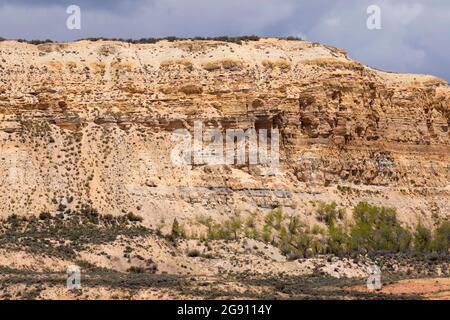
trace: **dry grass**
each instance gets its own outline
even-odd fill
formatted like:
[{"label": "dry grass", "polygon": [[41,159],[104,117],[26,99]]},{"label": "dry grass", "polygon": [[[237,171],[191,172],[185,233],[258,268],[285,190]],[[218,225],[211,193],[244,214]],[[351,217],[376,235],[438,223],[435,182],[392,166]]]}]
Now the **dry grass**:
[{"label": "dry grass", "polygon": [[105,73],[106,66],[104,62],[99,61],[91,64],[91,67],[94,73]]},{"label": "dry grass", "polygon": [[66,63],[67,68],[71,71],[73,71],[77,66],[76,62],[72,61],[70,61]]},{"label": "dry grass", "polygon": [[291,68],[291,63],[287,60],[283,59],[269,60],[267,59],[262,61],[262,64],[265,68],[270,69],[280,69],[284,71],[290,70]]},{"label": "dry grass", "polygon": [[111,67],[114,69],[124,71],[131,72],[133,68],[132,64],[127,62],[123,62],[116,60],[111,63]]},{"label": "dry grass", "polygon": [[230,59],[226,58],[228,59],[224,59],[206,62],[202,64],[203,68],[208,71],[212,71],[224,69],[226,70],[235,71],[241,70],[243,66],[243,62],[238,60]]},{"label": "dry grass", "polygon": [[161,62],[160,67],[162,69],[169,69],[169,68],[174,66],[177,67],[183,67],[187,69],[188,70],[193,70],[193,63],[188,59],[170,59],[172,60],[168,60]]},{"label": "dry grass", "polygon": [[48,64],[51,70],[57,71],[59,71],[57,72],[62,71],[63,67],[63,64],[61,62],[55,61],[50,61]]},{"label": "dry grass", "polygon": [[41,44],[37,46],[38,50],[45,53],[50,53],[54,51],[55,47],[54,45],[50,44]]},{"label": "dry grass", "polygon": [[361,64],[355,61],[340,60],[335,58],[325,57],[320,57],[313,59],[306,60],[302,63],[304,64],[314,66],[318,66],[324,68],[345,69],[362,69],[363,67]]},{"label": "dry grass", "polygon": [[108,56],[112,54],[115,54],[117,51],[116,47],[112,45],[103,45],[98,49],[97,53],[104,56]]}]

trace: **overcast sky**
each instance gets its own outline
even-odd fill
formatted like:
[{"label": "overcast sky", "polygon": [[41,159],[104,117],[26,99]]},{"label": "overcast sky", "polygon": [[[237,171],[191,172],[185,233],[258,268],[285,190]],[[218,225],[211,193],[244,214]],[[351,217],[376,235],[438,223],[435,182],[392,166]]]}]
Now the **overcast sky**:
[{"label": "overcast sky", "polygon": [[[53,40],[64,41],[88,37],[109,37],[132,38],[173,36],[184,37],[200,36],[243,35],[276,36],[296,36],[346,49],[351,57],[371,66],[391,71],[434,74],[450,81],[450,0],[226,0],[75,0],[0,0],[0,37],[9,38],[42,39],[49,38]],[[69,30],[66,26],[67,15],[66,8],[73,3],[81,8],[81,30]],[[366,12],[368,5],[378,5],[381,9],[381,30],[370,30],[365,26],[368,16]]]}]

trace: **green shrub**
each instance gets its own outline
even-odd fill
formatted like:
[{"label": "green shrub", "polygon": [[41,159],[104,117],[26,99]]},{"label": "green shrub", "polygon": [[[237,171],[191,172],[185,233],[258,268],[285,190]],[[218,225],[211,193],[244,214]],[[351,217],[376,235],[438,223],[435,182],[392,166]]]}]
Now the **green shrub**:
[{"label": "green shrub", "polygon": [[350,240],[349,236],[348,235],[343,228],[344,227],[336,226],[330,226],[329,230],[328,231],[327,246],[330,252],[336,255],[341,255],[347,252]]},{"label": "green shrub", "polygon": [[238,239],[241,232],[248,233],[250,229],[253,229],[252,234],[256,234],[257,232],[255,227],[248,228],[248,220],[246,223],[246,228],[244,228],[244,224],[241,219],[238,215],[237,215],[226,220],[221,223],[214,223],[211,217],[202,217],[198,218],[198,222],[207,227],[207,238],[211,240],[217,240],[224,239],[229,240],[233,238],[236,240]]},{"label": "green shrub", "polygon": [[185,232],[183,228],[179,223],[177,219],[175,218],[172,225],[171,234],[174,238],[185,237]]},{"label": "green shrub", "polygon": [[187,254],[188,257],[199,257],[201,255],[199,250],[195,249],[191,249],[193,250],[189,250]]},{"label": "green shrub", "polygon": [[281,226],[281,224],[284,218],[284,216],[283,212],[281,208],[276,208],[268,213],[265,218],[265,222],[272,227],[277,230],[279,230]]},{"label": "green shrub", "polygon": [[300,227],[300,223],[298,219],[298,217],[292,216],[289,219],[288,230],[290,234],[295,235],[299,232]]},{"label": "green shrub", "polygon": [[91,212],[82,212],[66,210],[64,219],[61,218],[62,214],[50,215],[54,218],[48,219],[49,213],[44,213],[40,214],[40,219],[34,216],[29,218],[12,215],[5,219],[0,219],[0,247],[9,245],[16,249],[24,250],[33,253],[37,253],[49,256],[54,256],[64,258],[74,258],[77,252],[84,250],[89,246],[93,245],[110,243],[115,240],[120,236],[131,238],[146,236],[151,234],[152,231],[140,225],[130,223],[125,216],[114,216],[97,214],[96,219],[96,223],[92,223],[92,216]]},{"label": "green shrub", "polygon": [[208,226],[208,233],[207,235],[208,239],[214,240],[227,239],[231,239],[231,235],[230,231],[219,223],[212,223],[212,224]]},{"label": "green shrub", "polygon": [[245,226],[245,228],[244,232],[246,237],[249,238],[257,240],[260,239],[260,233],[256,225],[255,217],[253,216],[249,216],[245,221],[244,228]]},{"label": "green shrub", "polygon": [[126,272],[133,273],[145,273],[145,268],[138,266],[132,266],[126,270],[128,271]]},{"label": "green shrub", "polygon": [[39,219],[42,220],[49,220],[53,217],[52,216],[49,212],[45,211],[43,213],[42,211],[39,215]]},{"label": "green shrub", "polygon": [[311,235],[304,233],[303,233],[296,236],[292,239],[291,245],[296,249],[293,253],[304,256],[308,257],[316,253],[316,252],[313,251],[312,243],[313,245],[313,239]]},{"label": "green shrub", "polygon": [[129,221],[132,222],[142,222],[143,220],[143,218],[142,217],[135,214],[131,212],[129,212],[126,216]]},{"label": "green shrub", "polygon": [[394,252],[403,251],[409,249],[411,240],[411,236],[408,230],[404,229],[398,222],[396,216],[396,210],[392,208],[380,207],[363,202],[357,205],[353,210],[353,214],[355,222],[350,231],[350,248],[359,252],[370,253],[381,251],[390,252]]},{"label": "green shrub", "polygon": [[245,236],[246,237],[252,239],[259,240],[261,236],[259,230],[256,228],[251,227],[247,227],[244,232]]},{"label": "green shrub", "polygon": [[419,223],[414,234],[414,249],[419,252],[424,252],[430,249],[431,247],[432,236],[431,231],[426,228],[420,223]]},{"label": "green shrub", "polygon": [[436,229],[431,245],[431,246],[434,250],[448,252],[450,248],[450,222],[448,221],[447,221],[443,223]]},{"label": "green shrub", "polygon": [[234,235],[235,240],[239,239],[238,238],[239,233],[241,230],[242,226],[242,222],[239,216],[236,216],[231,218],[225,222],[225,228],[229,230],[228,231],[229,233]]},{"label": "green shrub", "polygon": [[[112,38],[106,38],[102,37],[79,39],[82,40],[97,41],[101,40],[110,41],[118,41],[130,43],[147,44],[153,44],[163,40],[166,40],[170,42],[181,41],[193,40],[200,41],[219,41],[240,44],[244,42],[251,41],[258,41],[260,38],[254,35],[244,36],[231,37],[227,36],[211,37],[202,37],[184,38],[180,38],[172,36],[169,36],[161,38],[146,38],[134,39]],[[34,39],[32,43],[37,44],[51,42],[51,40],[40,41]],[[300,38],[290,37],[285,38],[278,38],[281,39],[291,40],[297,41],[301,40]],[[21,39],[17,41],[27,42],[31,42],[29,41]]]},{"label": "green shrub", "polygon": [[264,241],[268,243],[273,241],[273,238],[272,229],[270,225],[266,224],[263,228],[262,238],[263,240]]},{"label": "green shrub", "polygon": [[336,202],[333,201],[332,203],[328,204],[321,202],[319,203],[319,207],[317,211],[317,218],[318,220],[323,222],[329,226],[333,225],[337,219],[341,219],[344,217],[344,213],[345,213],[344,209],[338,209],[337,206]]},{"label": "green shrub", "polygon": [[339,256],[358,253],[364,254],[409,252],[413,249],[420,252],[431,251],[448,251],[450,240],[450,222],[443,223],[436,231],[434,235],[427,229],[420,224],[414,234],[402,227],[397,219],[396,209],[361,202],[353,208],[354,223],[346,228],[337,222],[343,219],[345,211],[337,207],[336,203],[320,203],[316,216],[328,226],[322,230],[317,225],[311,229],[302,225],[297,216],[286,216],[280,207],[267,213],[264,219],[265,224],[259,229],[253,216],[243,221],[239,216],[235,216],[221,223],[214,223],[211,217],[202,218],[198,221],[208,228],[207,239],[237,239],[243,233],[245,237],[261,240],[279,248],[282,253],[289,259],[296,259],[300,257],[309,257],[316,254],[331,253]]}]

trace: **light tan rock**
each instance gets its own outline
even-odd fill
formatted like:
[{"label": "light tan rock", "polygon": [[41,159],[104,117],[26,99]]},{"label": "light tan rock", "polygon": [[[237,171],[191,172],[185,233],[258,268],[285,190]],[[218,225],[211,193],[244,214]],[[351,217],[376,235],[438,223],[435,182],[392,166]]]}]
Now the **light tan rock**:
[{"label": "light tan rock", "polygon": [[[249,206],[258,210],[317,200],[335,201],[347,207],[363,200],[398,208],[401,220],[409,224],[420,218],[431,223],[432,213],[446,220],[450,211],[450,92],[447,82],[431,76],[389,73],[367,67],[348,58],[343,50],[302,41],[262,40],[238,44],[210,41],[162,41],[155,44],[135,44],[107,41],[36,45],[7,41],[0,42],[0,214],[37,212],[54,209],[63,198],[71,196],[76,200],[68,206],[90,202],[102,212],[118,214],[141,208],[140,212],[149,224],[156,224],[161,217],[188,219],[192,214],[203,213],[219,216]],[[266,177],[248,166],[220,166],[212,170],[205,170],[205,166],[177,166],[170,161],[170,154],[174,146],[170,134],[176,129],[192,129],[194,120],[200,120],[207,126],[222,128],[278,128],[281,134],[280,157],[281,175]],[[290,198],[272,197],[273,190],[290,193]],[[232,192],[215,192],[212,188],[226,188]]]}]

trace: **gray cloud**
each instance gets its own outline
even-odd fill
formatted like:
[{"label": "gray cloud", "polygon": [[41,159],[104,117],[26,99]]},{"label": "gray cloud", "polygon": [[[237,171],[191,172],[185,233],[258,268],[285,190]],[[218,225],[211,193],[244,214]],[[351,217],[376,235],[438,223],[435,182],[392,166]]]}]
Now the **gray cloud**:
[{"label": "gray cloud", "polygon": [[139,6],[141,2],[145,2],[145,0],[79,0],[36,0],[0,0],[0,7],[9,5],[10,6],[35,7],[47,7],[51,6],[66,7],[72,4],[75,4],[81,7],[92,9],[112,10],[116,10],[124,8],[134,7]]},{"label": "gray cloud", "polygon": [[[55,40],[64,41],[87,37],[117,37],[126,38],[159,37],[172,35],[181,37],[200,36],[243,35],[256,34],[262,36],[298,36],[346,49],[352,57],[364,63],[385,70],[434,74],[450,81],[450,60],[447,53],[450,49],[450,43],[448,33],[450,29],[450,1],[440,0],[276,0],[127,0],[123,1],[53,0],[0,0],[0,36],[7,38],[41,39],[50,38]],[[78,4],[82,10],[82,30],[67,30],[64,24],[68,16],[64,10],[70,4]],[[382,29],[370,31],[366,27],[366,9],[371,3],[381,7]]]}]

